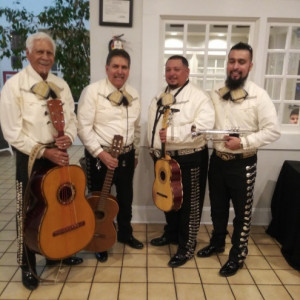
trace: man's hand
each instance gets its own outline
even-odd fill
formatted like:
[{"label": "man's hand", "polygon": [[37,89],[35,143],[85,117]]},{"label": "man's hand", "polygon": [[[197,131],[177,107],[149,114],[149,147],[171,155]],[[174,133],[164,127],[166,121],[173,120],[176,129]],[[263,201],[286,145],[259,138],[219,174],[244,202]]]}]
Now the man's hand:
[{"label": "man's hand", "polygon": [[240,142],[240,138],[238,137],[228,136],[224,136],[224,139],[228,140],[224,143],[226,148],[230,149],[231,150],[237,150],[241,148]]},{"label": "man's hand", "polygon": [[159,132],[160,139],[162,143],[165,143],[167,138],[166,139],[167,134],[167,130],[165,129],[161,129]]},{"label": "man's hand", "polygon": [[59,149],[64,150],[68,149],[72,144],[72,142],[69,136],[65,135],[62,136],[57,138],[55,138],[55,144]]},{"label": "man's hand", "polygon": [[69,157],[68,153],[57,148],[46,148],[43,154],[43,158],[44,157],[56,164],[60,166],[64,166],[69,165]]},{"label": "man's hand", "polygon": [[111,156],[112,155],[105,151],[102,151],[98,156],[103,163],[105,164],[108,169],[113,170],[117,167],[118,167],[118,159]]}]

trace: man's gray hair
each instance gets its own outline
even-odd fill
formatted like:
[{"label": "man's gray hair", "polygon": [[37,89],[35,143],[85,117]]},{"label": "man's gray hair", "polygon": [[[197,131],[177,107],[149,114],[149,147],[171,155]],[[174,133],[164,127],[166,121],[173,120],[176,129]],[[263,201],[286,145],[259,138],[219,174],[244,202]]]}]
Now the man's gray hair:
[{"label": "man's gray hair", "polygon": [[47,40],[52,43],[54,54],[55,56],[56,49],[56,45],[54,41],[51,36],[50,36],[44,32],[38,32],[29,36],[26,41],[26,49],[28,49],[29,53],[31,53],[33,48],[34,42],[37,40]]}]

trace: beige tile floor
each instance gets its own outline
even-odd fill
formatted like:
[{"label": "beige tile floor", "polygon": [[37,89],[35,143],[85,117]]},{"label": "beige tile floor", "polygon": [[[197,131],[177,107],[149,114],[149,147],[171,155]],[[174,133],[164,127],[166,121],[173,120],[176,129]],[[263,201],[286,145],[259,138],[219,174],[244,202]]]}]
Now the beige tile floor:
[{"label": "beige tile floor", "polygon": [[[133,224],[134,230],[134,235],[146,244],[143,250],[135,250],[118,243],[109,251],[109,260],[105,263],[98,263],[92,253],[82,251],[77,255],[84,258],[84,262],[81,266],[67,267],[45,267],[45,261],[42,256],[38,256],[38,271],[42,278],[52,282],[42,282],[37,290],[32,292],[24,288],[21,282],[21,273],[16,261],[17,246],[15,224],[15,166],[14,157],[10,156],[9,152],[0,152],[0,271],[0,299],[48,299],[73,300],[77,299],[104,300],[223,300],[231,299],[252,300],[277,300],[300,299],[300,273],[290,267],[282,256],[279,245],[265,233],[265,226],[253,226],[249,243],[249,254],[244,267],[235,276],[227,278],[219,277],[218,272],[220,267],[227,259],[227,255],[230,248],[230,240],[228,236],[225,254],[205,258],[194,258],[180,268],[172,269],[167,266],[167,262],[176,250],[175,246],[153,247],[148,242],[162,233],[163,224]],[[199,230],[197,250],[207,244],[211,230],[211,225],[202,225]],[[73,146],[70,152],[73,163],[77,163],[83,152],[82,146]],[[229,227],[229,233],[233,228]]]}]

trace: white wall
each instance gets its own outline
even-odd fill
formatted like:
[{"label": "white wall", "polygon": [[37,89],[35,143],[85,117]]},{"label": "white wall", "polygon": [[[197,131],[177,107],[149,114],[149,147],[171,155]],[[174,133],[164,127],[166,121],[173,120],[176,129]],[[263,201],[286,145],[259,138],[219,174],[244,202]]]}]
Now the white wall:
[{"label": "white wall", "polygon": [[[104,66],[108,48],[108,43],[112,37],[123,33],[126,41],[125,48],[133,58],[129,82],[140,91],[142,102],[142,147],[138,165],[135,176],[134,191],[133,221],[146,222],[164,222],[164,214],[153,205],[151,192],[154,178],[153,164],[149,156],[146,141],[147,111],[149,103],[160,87],[160,79],[162,44],[160,33],[161,27],[161,19],[169,16],[196,19],[200,19],[212,17],[229,18],[238,16],[242,19],[246,18],[256,21],[257,38],[252,46],[258,52],[264,49],[266,38],[265,31],[268,18],[299,18],[300,0],[212,0],[208,1],[200,0],[134,0],[133,28],[99,26],[99,0],[90,0],[91,19],[90,23],[91,35],[91,80],[95,81],[105,76]],[[277,142],[259,151],[258,158],[258,174],[256,182],[253,223],[258,224],[268,224],[270,220],[270,204],[272,195],[280,169],[284,160],[300,160],[300,133],[291,135],[283,134],[282,138]],[[252,71],[251,78],[261,85],[262,81],[261,58],[256,57],[254,61],[256,65]],[[203,211],[202,222],[210,222],[210,211],[208,194],[207,192]]]}]

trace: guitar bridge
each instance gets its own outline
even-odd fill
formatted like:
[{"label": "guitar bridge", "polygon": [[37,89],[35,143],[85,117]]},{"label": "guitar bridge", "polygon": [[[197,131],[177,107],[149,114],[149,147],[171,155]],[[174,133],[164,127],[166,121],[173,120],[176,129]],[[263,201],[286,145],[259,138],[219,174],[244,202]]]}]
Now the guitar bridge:
[{"label": "guitar bridge", "polygon": [[167,198],[167,195],[163,194],[159,192],[157,192],[157,196],[158,195],[162,197]]},{"label": "guitar bridge", "polygon": [[79,222],[75,224],[73,224],[69,226],[62,228],[58,230],[54,231],[52,235],[55,236],[57,236],[74,230],[85,225],[85,221],[80,221],[82,222]]}]

